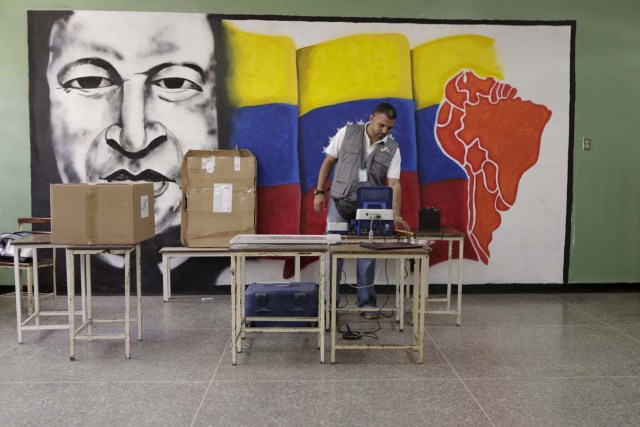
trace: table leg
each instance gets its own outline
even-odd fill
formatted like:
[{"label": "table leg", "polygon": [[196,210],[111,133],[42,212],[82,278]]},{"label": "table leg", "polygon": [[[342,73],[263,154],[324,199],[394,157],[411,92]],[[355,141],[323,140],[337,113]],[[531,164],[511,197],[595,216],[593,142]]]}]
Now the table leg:
[{"label": "table leg", "polygon": [[[80,265],[84,266],[81,275],[83,279],[80,284],[81,289],[80,290],[82,306],[82,323],[89,322],[87,326],[87,332],[89,335],[93,334],[93,301],[92,299],[93,295],[91,291],[91,254],[80,254]],[[94,341],[90,339],[89,341]]]},{"label": "table leg", "polygon": [[91,266],[90,259],[91,255],[87,254],[82,254],[79,256],[81,265],[81,278],[82,276],[81,284],[82,306],[82,315],[83,323],[88,321],[87,331],[90,336],[92,333],[92,288],[87,284],[91,283]]},{"label": "table leg", "polygon": [[[326,331],[330,331],[330,322],[331,316],[330,314],[331,306],[329,298],[331,294],[331,285],[330,280],[325,280],[325,327]],[[328,251],[323,257],[324,265],[325,278],[331,278],[331,271],[328,269],[331,264]]]},{"label": "table leg", "polygon": [[170,276],[169,261],[166,253],[162,253],[162,261],[163,283],[163,301],[168,303],[170,296]]},{"label": "table leg", "polygon": [[331,256],[331,281],[330,285],[331,289],[331,351],[330,362],[334,364],[336,360],[335,356],[336,336],[337,329],[336,312],[336,302],[337,274],[337,260],[335,256]]},{"label": "table leg", "polygon": [[124,291],[125,295],[125,316],[124,321],[125,325],[125,358],[130,360],[130,287],[131,283],[130,272],[130,252],[126,252],[124,256],[124,261],[125,287]]},{"label": "table leg", "polygon": [[40,308],[39,303],[39,282],[38,265],[38,261],[37,248],[33,248],[32,266],[33,272],[33,293],[34,313],[36,313],[35,320],[35,325],[40,326],[39,317]]},{"label": "table leg", "polygon": [[399,291],[400,283],[400,276],[401,260],[396,258],[395,267],[396,272],[395,301],[395,320],[398,324],[400,320],[399,305],[400,307],[400,289]]},{"label": "table leg", "polygon": [[231,317],[231,343],[232,361],[232,365],[236,365],[237,361],[236,348],[236,335],[237,337],[236,328],[236,312],[237,306],[236,295],[237,269],[236,255],[232,255],[231,258],[231,301],[232,316]]},{"label": "table leg", "polygon": [[405,280],[404,273],[406,266],[405,259],[401,258],[397,264],[399,271],[397,275],[397,284],[399,303],[396,304],[396,316],[398,322],[398,315],[399,317],[399,321],[400,323],[399,328],[400,332],[404,330],[404,282]]},{"label": "table leg", "polygon": [[33,312],[33,266],[32,268],[27,270],[27,313],[29,317]]},{"label": "table leg", "polygon": [[245,336],[243,329],[243,323],[242,319],[245,312],[245,296],[246,274],[245,268],[246,266],[246,256],[240,256],[238,260],[239,270],[236,293],[236,297],[238,301],[238,307],[236,311],[236,327],[239,334],[239,338],[236,344],[238,353],[242,353],[242,340]]},{"label": "table leg", "polygon": [[136,277],[137,311],[137,321],[138,341],[142,340],[142,301],[141,278],[141,256],[139,243],[135,248],[136,266]]},{"label": "table leg", "polygon": [[319,316],[318,323],[318,329],[320,349],[320,359],[321,363],[324,363],[325,343],[325,331],[324,327],[325,323],[325,310],[324,306],[325,302],[325,266],[324,257],[322,254],[319,258],[320,263],[319,268],[320,273],[319,294],[319,303],[318,312]]},{"label": "table leg", "polygon": [[66,249],[65,253],[66,261],[67,287],[69,322],[69,356],[71,361],[75,360],[75,303],[74,296],[75,298],[74,280],[75,276],[74,263],[74,255],[72,251]]},{"label": "table leg", "polygon": [[448,260],[447,264],[448,268],[447,294],[447,310],[450,310],[451,295],[452,277],[452,254],[453,240],[449,240],[448,243]]},{"label": "table leg", "polygon": [[17,332],[17,340],[20,345],[23,341],[22,332],[22,325],[21,286],[21,271],[19,267],[19,255],[20,249],[15,247],[14,256],[14,282],[15,286],[16,308]]},{"label": "table leg", "polygon": [[295,255],[294,258],[294,281],[299,282],[300,280],[301,259],[300,255]]},{"label": "table leg", "polygon": [[[415,346],[417,337],[415,336],[418,326],[419,317],[418,315],[420,310],[419,299],[418,295],[420,291],[420,272],[423,267],[419,262],[416,262],[414,266],[413,281],[413,287],[412,312],[413,328],[414,338],[413,343]],[[426,306],[421,308],[426,310]]]},{"label": "table leg", "polygon": [[[405,290],[404,291],[404,298],[405,298],[410,295],[411,295],[411,291],[410,287],[413,280],[413,276],[410,280],[409,277],[410,276],[407,276],[407,280],[404,283]],[[403,316],[409,310],[410,304],[407,304],[406,307],[408,307],[404,309]]]},{"label": "table leg", "polygon": [[[79,258],[81,273],[81,301],[82,317],[83,323],[87,321],[87,315],[89,311],[86,290],[87,290],[88,282],[90,282],[90,275],[87,271],[88,260],[91,256],[87,254],[80,254]],[[91,329],[89,329],[89,333],[91,333]]]},{"label": "table leg", "polygon": [[464,238],[460,239],[458,244],[459,246],[458,272],[458,284],[457,307],[458,316],[457,320],[457,326],[461,326],[461,319],[462,289],[463,267],[464,240]]},{"label": "table leg", "polygon": [[419,343],[419,363],[423,364],[424,358],[424,346],[425,324],[426,300],[426,294],[428,279],[428,271],[429,267],[428,262],[428,257],[424,257],[416,262],[421,263],[420,274],[420,293],[419,312],[419,337],[418,335]]},{"label": "table leg", "polygon": [[53,286],[54,300],[54,304],[57,308],[57,276],[56,272],[57,268],[57,250],[54,246],[52,249],[52,258],[53,262],[52,271]]}]

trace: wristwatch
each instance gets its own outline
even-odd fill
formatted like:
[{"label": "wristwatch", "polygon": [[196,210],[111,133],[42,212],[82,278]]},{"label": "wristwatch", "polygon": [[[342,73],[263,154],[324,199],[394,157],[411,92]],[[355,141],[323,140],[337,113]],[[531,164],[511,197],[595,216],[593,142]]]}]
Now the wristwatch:
[{"label": "wristwatch", "polygon": [[314,194],[314,196],[319,195],[324,195],[325,193],[325,191],[323,190],[315,189]]}]

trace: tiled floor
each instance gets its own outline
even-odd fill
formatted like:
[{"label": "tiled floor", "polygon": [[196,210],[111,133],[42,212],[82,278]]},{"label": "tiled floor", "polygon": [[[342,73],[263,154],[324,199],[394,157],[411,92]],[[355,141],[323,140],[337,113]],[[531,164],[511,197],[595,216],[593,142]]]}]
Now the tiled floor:
[{"label": "tiled floor", "polygon": [[[65,331],[26,332],[23,345],[16,342],[14,298],[0,296],[0,425],[137,425],[279,425],[347,425],[596,426],[640,425],[640,292],[611,293],[529,294],[465,294],[463,301],[463,325],[457,328],[454,316],[427,316],[425,364],[415,364],[416,355],[409,351],[337,352],[337,363],[321,365],[314,335],[264,334],[247,338],[237,366],[231,366],[229,295],[217,295],[210,298],[181,297],[164,304],[159,296],[143,298],[143,341],[132,341],[132,359],[125,360],[123,343],[105,341],[79,342],[74,363],[68,359],[68,337]],[[94,313],[108,313],[123,305],[118,297],[94,297]],[[404,333],[394,332],[394,323],[384,319],[380,340],[409,337],[410,327]],[[348,319],[353,329],[368,329],[377,326],[375,321],[361,321],[356,315]],[[54,302],[48,297],[43,303],[50,308]]]}]

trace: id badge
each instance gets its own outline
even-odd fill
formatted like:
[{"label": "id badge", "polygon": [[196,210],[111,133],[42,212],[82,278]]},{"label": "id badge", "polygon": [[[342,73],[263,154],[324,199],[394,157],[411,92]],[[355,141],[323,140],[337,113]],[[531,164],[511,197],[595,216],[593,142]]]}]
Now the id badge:
[{"label": "id badge", "polygon": [[367,182],[367,170],[365,169],[359,169],[359,181],[362,182]]}]

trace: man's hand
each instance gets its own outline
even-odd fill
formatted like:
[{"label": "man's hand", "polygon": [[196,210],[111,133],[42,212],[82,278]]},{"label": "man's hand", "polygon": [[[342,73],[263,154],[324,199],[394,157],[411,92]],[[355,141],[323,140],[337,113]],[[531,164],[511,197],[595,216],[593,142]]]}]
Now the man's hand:
[{"label": "man's hand", "polygon": [[325,201],[325,195],[323,194],[319,194],[314,196],[313,205],[314,203],[314,209],[316,213],[318,213],[322,210],[326,210]]},{"label": "man's hand", "polygon": [[394,228],[397,229],[401,230],[410,231],[411,229],[407,222],[401,217],[400,218],[399,216],[394,218]]},{"label": "man's hand", "polygon": [[[331,155],[327,155],[324,160],[320,168],[318,179],[315,189],[320,190],[324,189],[328,178],[334,165],[337,161],[337,158],[332,157]],[[314,209],[317,214],[322,210],[326,210],[325,201],[325,194],[316,194],[314,197]]]}]

